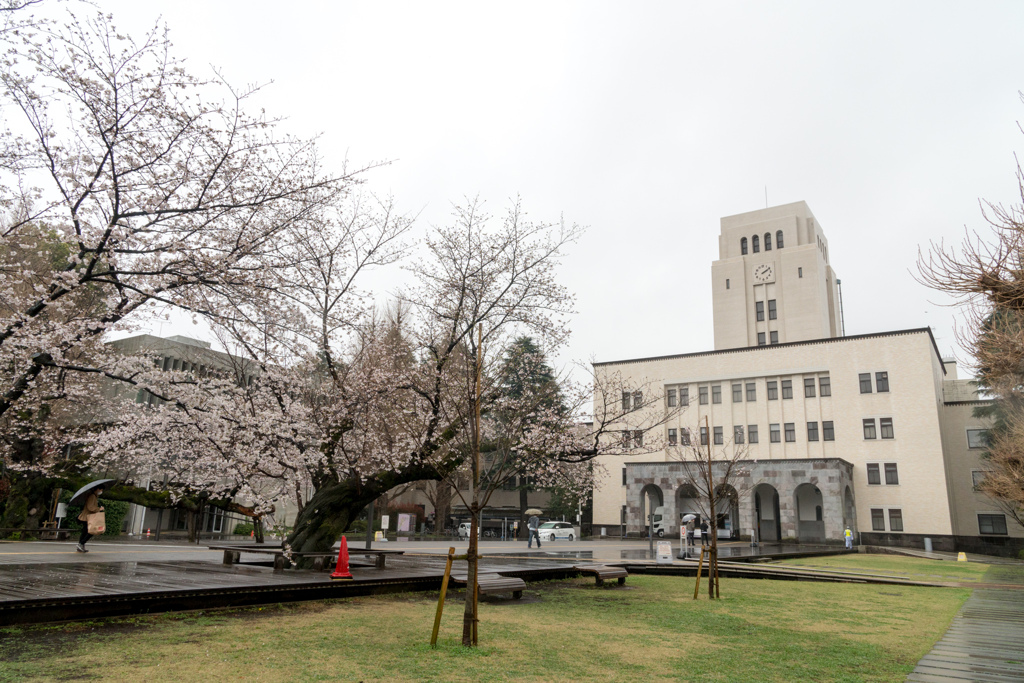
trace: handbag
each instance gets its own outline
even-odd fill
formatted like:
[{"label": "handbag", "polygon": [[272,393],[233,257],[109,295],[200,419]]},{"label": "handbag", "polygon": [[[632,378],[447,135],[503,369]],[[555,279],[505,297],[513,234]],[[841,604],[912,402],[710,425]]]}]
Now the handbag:
[{"label": "handbag", "polygon": [[87,532],[91,535],[97,535],[105,533],[105,514],[103,510],[87,515]]}]

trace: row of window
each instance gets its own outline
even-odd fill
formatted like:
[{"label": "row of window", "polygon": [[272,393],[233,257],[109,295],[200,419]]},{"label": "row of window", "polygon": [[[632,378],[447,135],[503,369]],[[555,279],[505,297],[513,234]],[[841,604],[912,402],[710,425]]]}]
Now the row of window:
[{"label": "row of window", "polygon": [[884,470],[885,485],[899,485],[899,480],[897,463],[870,463],[866,464],[867,472],[868,485],[881,485],[882,481],[882,473]]},{"label": "row of window", "polygon": [[[889,391],[888,373],[883,371],[881,372],[875,372],[875,391],[879,393],[885,393]],[[863,394],[872,393],[872,377],[871,373],[859,373],[860,393]]]},{"label": "row of window", "polygon": [[[761,301],[755,302],[756,318],[757,322],[763,322],[765,319],[765,302]],[[768,320],[777,320],[777,308],[775,299],[771,299],[767,301],[768,307]]]},{"label": "row of window", "polygon": [[878,430],[876,430],[876,418],[870,418],[863,419],[863,433],[864,439],[869,440],[876,439],[879,435],[883,439],[894,439],[893,419],[888,417],[877,418],[878,426]]},{"label": "row of window", "polygon": [[[750,241],[750,246],[753,253],[759,253],[761,244],[759,235],[753,235]],[[782,229],[775,232],[776,249],[780,249],[784,248],[784,237]],[[772,234],[769,232],[763,234],[764,242],[764,250],[769,252],[772,248]],[[744,236],[741,240],[741,255],[746,255],[748,252],[748,240]]]},{"label": "row of window", "polygon": [[[810,377],[803,380],[805,398],[813,398],[818,394],[823,397],[831,396],[830,376],[822,376],[817,378]],[[781,384],[781,399],[793,399],[793,380],[768,380],[766,384],[767,400],[779,400]],[[756,382],[732,383],[731,390],[733,403],[748,402],[756,402],[757,398]],[[722,404],[722,386],[718,385],[698,386],[699,405]],[[689,391],[687,386],[677,388],[668,388],[666,393],[668,407],[689,406]],[[624,392],[623,404],[625,408],[626,400]]]},{"label": "row of window", "polygon": [[[888,508],[889,524],[889,531],[900,532],[904,530],[903,525],[902,510],[897,508]],[[886,531],[885,513],[885,509],[877,508],[872,508],[871,513],[872,531]]]},{"label": "row of window", "polygon": [[[835,441],[834,421],[822,421],[820,433],[818,421],[807,422],[807,441]],[[785,442],[796,442],[796,432],[795,423],[771,423],[769,427],[769,443],[781,443],[784,434]],[[732,439],[735,444],[742,444],[746,443],[759,444],[759,435],[758,424],[745,425],[737,425],[733,427]],[[673,446],[679,445],[684,446],[691,446],[691,438],[690,429],[684,429],[668,428],[668,445]],[[714,426],[711,435],[714,445],[724,445],[724,428],[720,426]],[[708,445],[708,433],[706,427],[700,427],[700,445]],[[628,437],[629,432],[623,432],[625,441]]]}]

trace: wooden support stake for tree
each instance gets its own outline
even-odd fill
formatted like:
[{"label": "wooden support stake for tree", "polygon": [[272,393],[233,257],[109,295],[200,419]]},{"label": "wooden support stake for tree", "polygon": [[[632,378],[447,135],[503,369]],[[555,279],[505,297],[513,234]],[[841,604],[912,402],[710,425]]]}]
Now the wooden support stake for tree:
[{"label": "wooden support stake for tree", "polygon": [[446,592],[453,562],[455,550],[455,547],[450,547],[448,553],[446,567],[443,578],[435,618],[431,639],[431,647],[436,649],[436,645],[443,608],[446,596]]},{"label": "wooden support stake for tree", "polygon": [[699,558],[698,568],[697,569],[696,582],[693,599],[698,599],[698,595],[700,584],[701,575],[703,566],[703,561],[705,550],[706,549],[702,546]]}]

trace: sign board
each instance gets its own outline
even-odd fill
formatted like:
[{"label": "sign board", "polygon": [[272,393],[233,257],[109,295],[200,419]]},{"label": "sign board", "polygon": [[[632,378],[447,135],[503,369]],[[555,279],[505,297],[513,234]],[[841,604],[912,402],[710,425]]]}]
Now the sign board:
[{"label": "sign board", "polygon": [[55,515],[56,518],[65,518],[67,515],[67,504],[63,503],[57,503],[57,509]]},{"label": "sign board", "polygon": [[669,541],[659,541],[657,544],[657,564],[671,564],[673,560],[671,544]]},{"label": "sign board", "polygon": [[381,530],[389,530],[389,521],[390,523],[389,515],[382,515],[381,522]]},{"label": "sign board", "polygon": [[[413,516],[405,513],[399,513],[397,520],[397,532],[410,532]],[[408,536],[404,536],[399,533],[397,537],[397,541],[408,541]]]}]

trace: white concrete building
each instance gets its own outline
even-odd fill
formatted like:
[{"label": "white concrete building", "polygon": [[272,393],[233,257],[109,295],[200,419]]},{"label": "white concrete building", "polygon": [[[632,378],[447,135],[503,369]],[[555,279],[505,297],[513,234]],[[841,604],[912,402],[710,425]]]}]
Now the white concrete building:
[{"label": "white concrete building", "polygon": [[1006,552],[1021,546],[1024,530],[999,511],[996,503],[973,489],[984,473],[984,421],[971,416],[973,407],[980,403],[970,382],[957,379],[955,361],[941,356],[929,327],[843,337],[839,282],[829,264],[828,241],[805,203],[800,202],[721,219],[720,258],[712,264],[715,350],[659,357],[595,363],[596,374],[620,379],[624,397],[642,387],[662,397],[660,405],[649,405],[632,418],[650,423],[665,418],[662,450],[644,455],[607,455],[601,461],[614,475],[594,492],[594,533],[643,532],[648,495],[668,509],[673,529],[678,529],[678,513],[691,510],[688,480],[679,453],[685,440],[708,440],[719,458],[741,449],[744,467],[728,502],[718,509],[720,531],[743,539],[755,533],[763,540],[841,541],[843,528],[848,523],[865,544],[921,545],[929,537],[935,548]]}]

